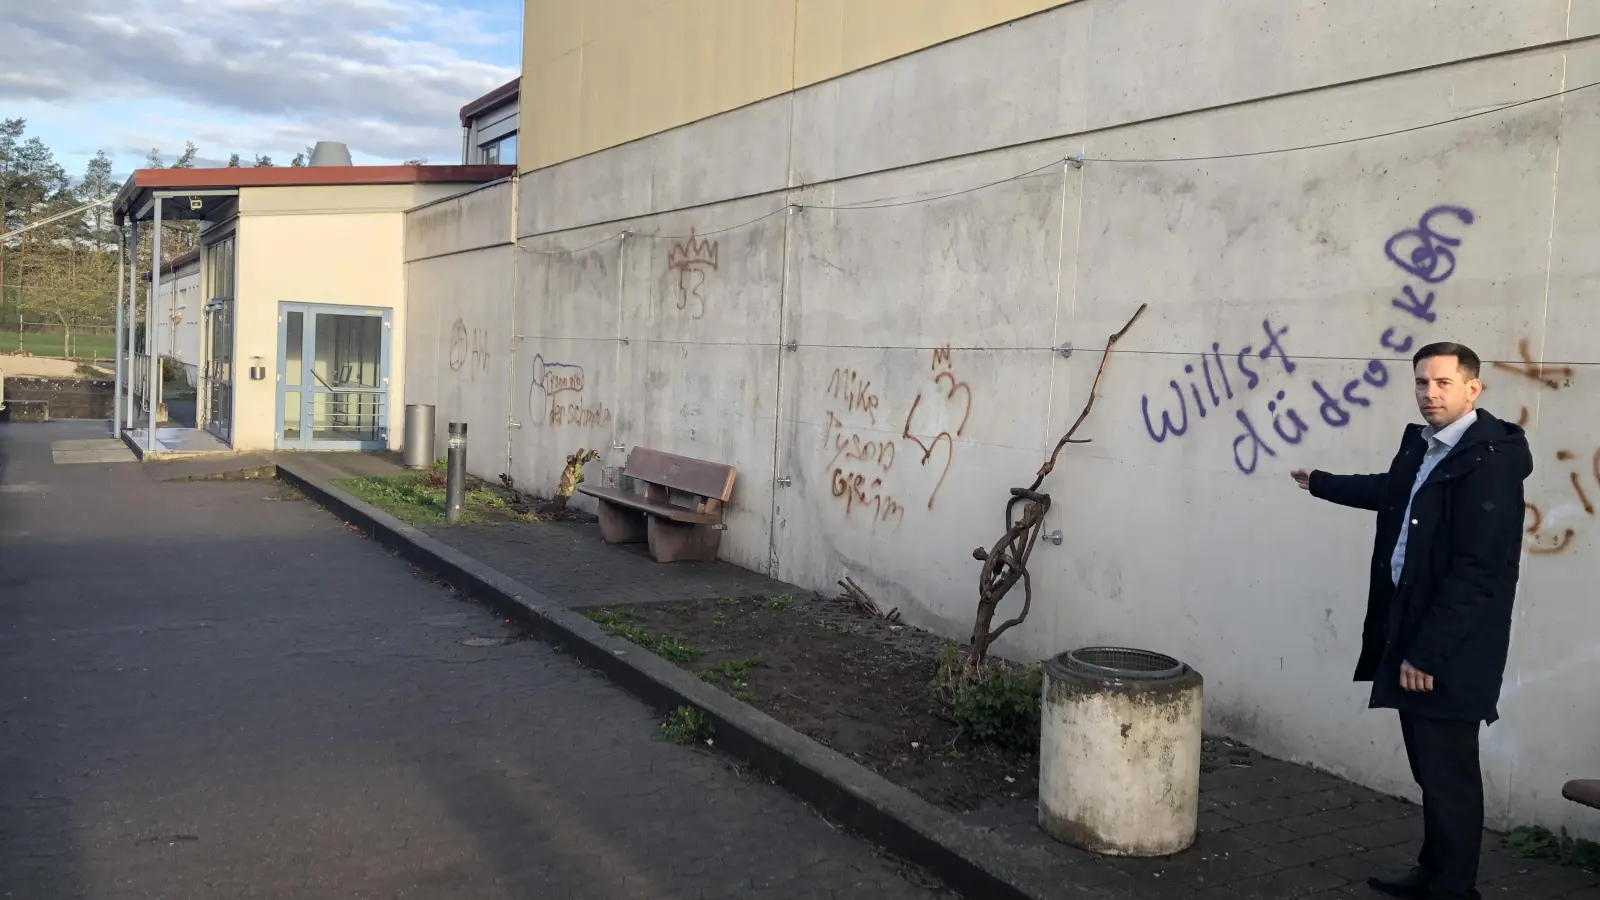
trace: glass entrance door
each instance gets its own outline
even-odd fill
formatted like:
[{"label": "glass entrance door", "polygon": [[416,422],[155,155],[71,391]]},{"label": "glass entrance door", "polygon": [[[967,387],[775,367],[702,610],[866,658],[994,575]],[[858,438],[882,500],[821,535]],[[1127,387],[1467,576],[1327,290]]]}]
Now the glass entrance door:
[{"label": "glass entrance door", "polygon": [[231,443],[233,386],[233,300],[224,298],[216,298],[207,303],[204,310],[203,334],[205,347],[202,380],[205,398],[204,413],[204,427],[226,443]]},{"label": "glass entrance door", "polygon": [[278,374],[277,446],[284,449],[323,450],[374,450],[387,448],[390,311],[385,309],[294,304],[280,304]]}]

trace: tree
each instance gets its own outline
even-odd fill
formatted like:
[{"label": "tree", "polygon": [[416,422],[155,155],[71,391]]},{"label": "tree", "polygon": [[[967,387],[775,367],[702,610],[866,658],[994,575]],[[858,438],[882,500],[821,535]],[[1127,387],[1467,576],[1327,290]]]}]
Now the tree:
[{"label": "tree", "polygon": [[158,169],[166,167],[158,148],[152,148],[147,155],[144,168],[149,169]]},{"label": "tree", "polygon": [[270,156],[266,155],[257,155],[252,167],[274,167],[275,165]]},{"label": "tree", "polygon": [[290,164],[291,167],[307,167],[309,160],[309,156],[303,152],[295,155]]},{"label": "tree", "polygon": [[[65,170],[57,163],[51,150],[37,136],[23,141],[27,123],[22,119],[0,120],[0,234],[72,207],[61,204],[74,199]],[[0,301],[9,294],[20,306],[29,272],[48,262],[52,239],[63,237],[71,226],[71,222],[61,222],[0,242]],[[6,250],[13,247],[18,251],[14,265],[5,259]]]},{"label": "tree", "polygon": [[[19,118],[0,120],[0,235],[10,231],[12,218],[17,206],[16,194],[21,187],[20,176],[16,171],[14,160],[17,154],[19,141],[25,132],[25,120]],[[6,294],[6,284],[4,278],[4,262],[5,242],[0,240],[0,306],[4,305]]]},{"label": "tree", "polygon": [[421,158],[409,159],[404,161],[402,165],[411,166],[423,166],[428,165],[428,160],[425,156]]},{"label": "tree", "polygon": [[191,141],[186,141],[184,151],[170,167],[177,169],[188,169],[193,168],[198,152],[196,145]]},{"label": "tree", "polygon": [[[86,203],[112,196],[117,190],[118,186],[112,175],[112,160],[102,149],[89,161],[83,177],[76,188],[79,202]],[[114,226],[109,205],[98,205],[89,210],[86,216],[86,226],[91,244],[95,250],[100,251],[115,247],[119,239],[117,230]]]},{"label": "tree", "polygon": [[232,153],[229,157],[226,166],[230,168],[237,168],[241,167],[241,158],[239,153]]}]

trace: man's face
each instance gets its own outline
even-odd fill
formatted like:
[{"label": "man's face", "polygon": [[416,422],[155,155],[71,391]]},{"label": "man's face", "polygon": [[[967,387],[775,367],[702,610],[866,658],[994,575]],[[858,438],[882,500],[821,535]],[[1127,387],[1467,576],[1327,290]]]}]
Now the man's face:
[{"label": "man's face", "polygon": [[1415,389],[1418,405],[1424,419],[1437,430],[1452,424],[1474,408],[1475,401],[1483,389],[1482,383],[1461,370],[1458,357],[1453,356],[1433,356],[1422,360],[1415,369]]}]

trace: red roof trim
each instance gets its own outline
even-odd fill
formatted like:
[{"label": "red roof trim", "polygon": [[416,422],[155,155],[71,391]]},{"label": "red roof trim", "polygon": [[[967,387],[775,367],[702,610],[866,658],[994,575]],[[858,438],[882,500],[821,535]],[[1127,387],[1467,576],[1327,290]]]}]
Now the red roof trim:
[{"label": "red roof trim", "polygon": [[515,173],[515,166],[470,165],[400,165],[396,166],[330,166],[166,169],[141,169],[134,172],[119,192],[114,205],[118,225],[133,207],[135,199],[151,190],[228,189],[267,187],[409,184],[418,183],[453,183],[476,184],[509,177]]},{"label": "red roof trim", "polygon": [[520,88],[520,76],[463,106],[460,111],[460,120],[463,127],[467,126],[473,117],[518,95]]}]

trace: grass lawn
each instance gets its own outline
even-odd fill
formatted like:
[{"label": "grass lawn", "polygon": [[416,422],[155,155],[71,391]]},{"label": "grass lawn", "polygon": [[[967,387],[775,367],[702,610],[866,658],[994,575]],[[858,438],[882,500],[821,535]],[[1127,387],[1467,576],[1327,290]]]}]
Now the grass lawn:
[{"label": "grass lawn", "polygon": [[[37,356],[63,358],[63,339],[60,333],[50,333],[5,331],[0,333],[0,353],[22,350]],[[87,332],[71,336],[71,354],[65,358],[80,359],[113,359],[115,351],[115,336],[108,332]]]},{"label": "grass lawn", "polygon": [[[379,477],[355,477],[333,480],[335,486],[409,524],[417,526],[445,524],[445,490],[444,470],[437,468],[429,472]],[[497,493],[470,479],[465,497],[460,524],[481,523],[488,521],[509,521],[519,517]]]}]

